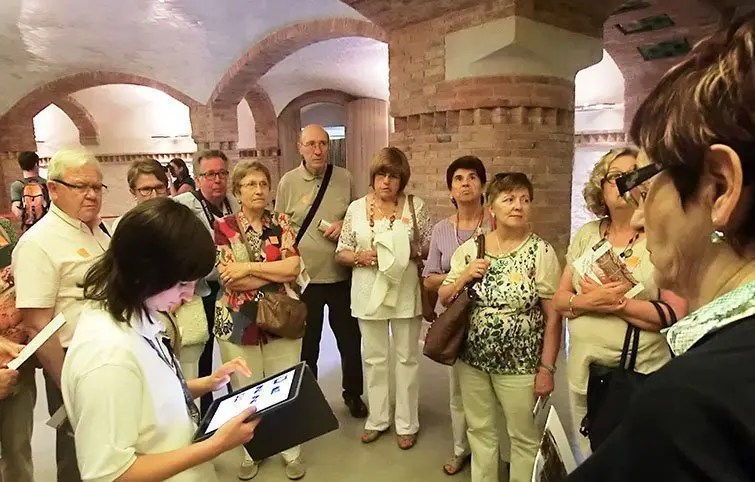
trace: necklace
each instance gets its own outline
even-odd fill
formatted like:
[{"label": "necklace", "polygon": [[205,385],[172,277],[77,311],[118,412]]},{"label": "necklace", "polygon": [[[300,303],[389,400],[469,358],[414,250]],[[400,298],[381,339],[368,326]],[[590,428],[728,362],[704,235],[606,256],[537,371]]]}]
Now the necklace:
[{"label": "necklace", "polygon": [[460,217],[457,209],[456,216],[456,223],[454,227],[455,229],[455,237],[459,246],[465,242],[473,237],[477,237],[481,232],[481,226],[483,221],[484,215],[484,208],[481,213],[480,217],[474,230],[471,236],[465,240],[462,240],[459,235],[459,229]]},{"label": "necklace", "polygon": [[[375,196],[373,196],[370,203],[369,216],[369,224],[370,228],[374,231],[375,222],[374,217],[374,213],[376,205]],[[392,230],[396,217],[397,213],[398,197],[394,200],[393,211],[389,218],[389,230]],[[385,213],[381,210],[380,211],[385,217]]]},{"label": "necklace", "polygon": [[[630,258],[633,254],[633,247],[640,235],[640,233],[638,230],[633,236],[628,243],[624,250],[619,254],[619,258],[623,259]],[[605,233],[603,237],[607,241],[610,233],[611,224],[609,223],[606,229]]]}]

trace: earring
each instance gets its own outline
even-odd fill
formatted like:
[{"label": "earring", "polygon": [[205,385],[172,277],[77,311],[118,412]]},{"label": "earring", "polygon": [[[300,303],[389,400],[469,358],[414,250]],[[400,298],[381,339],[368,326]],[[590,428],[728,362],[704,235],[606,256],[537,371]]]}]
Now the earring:
[{"label": "earring", "polygon": [[720,244],[725,242],[726,241],[726,237],[723,231],[718,230],[714,230],[710,235],[710,240],[712,244]]}]

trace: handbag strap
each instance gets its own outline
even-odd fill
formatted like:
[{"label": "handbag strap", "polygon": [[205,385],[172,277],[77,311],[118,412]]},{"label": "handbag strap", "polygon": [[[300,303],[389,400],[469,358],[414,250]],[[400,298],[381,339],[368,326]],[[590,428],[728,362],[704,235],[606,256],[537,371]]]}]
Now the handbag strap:
[{"label": "handbag strap", "polygon": [[325,171],[323,181],[320,186],[316,196],[308,212],[301,225],[296,237],[294,247],[298,246],[298,245],[309,227],[323,199],[332,175],[333,169],[333,164],[328,164]]},{"label": "handbag strap", "polygon": [[[420,246],[419,239],[419,233],[417,220],[414,203],[414,195],[410,194],[407,198],[407,202],[409,203],[410,213],[412,219],[413,229],[413,241],[418,250]],[[421,260],[416,263],[419,275],[422,277],[423,263]]]},{"label": "handbag strap", "polygon": [[629,346],[632,338],[633,328],[631,324],[627,323],[627,328],[625,334],[622,351],[621,353],[620,362],[619,366],[623,369],[627,369],[627,360],[629,356]]},{"label": "handbag strap", "polygon": [[633,336],[632,349],[631,354],[627,368],[628,371],[634,371],[638,354],[639,343],[640,335],[640,329],[634,326],[632,332]]},{"label": "handbag strap", "polygon": [[[665,301],[661,300],[652,300],[651,302],[658,312],[659,313],[659,317],[664,326],[668,327],[674,324],[678,321],[677,316],[675,312],[671,306]],[[666,313],[662,307],[667,308],[670,320],[666,317]]]}]

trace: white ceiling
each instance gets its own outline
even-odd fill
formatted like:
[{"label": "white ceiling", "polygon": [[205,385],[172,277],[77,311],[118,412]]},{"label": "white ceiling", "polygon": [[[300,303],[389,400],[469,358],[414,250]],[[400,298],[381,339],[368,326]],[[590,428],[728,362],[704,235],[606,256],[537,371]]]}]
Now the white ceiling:
[{"label": "white ceiling", "polygon": [[260,79],[259,83],[269,94],[278,114],[289,102],[303,93],[324,88],[340,90],[358,97],[368,97],[388,100],[388,44],[371,39],[358,37],[347,37],[320,42],[301,49],[283,60]]},{"label": "white ceiling", "polygon": [[313,19],[335,17],[364,18],[354,10],[338,0],[0,0],[0,113],[4,112],[31,90],[59,77],[87,70],[112,70],[145,76],[172,86],[201,102],[206,102],[219,79],[241,54],[266,35],[286,25]]},{"label": "white ceiling", "polygon": [[[266,35],[286,25],[302,21],[336,16],[363,19],[361,15],[338,0],[0,0],[0,113],[4,112],[34,88],[62,76],[93,69],[118,71],[145,76],[172,86],[201,102],[206,102],[218,81],[239,56]],[[384,43],[362,37],[349,37],[320,42],[301,49],[272,68],[259,82],[269,93],[278,114],[292,99],[306,92],[321,89],[338,89],[358,97],[388,98],[388,46]],[[579,73],[576,82],[576,105],[623,102],[624,83],[620,71],[605,53],[602,62]]]}]

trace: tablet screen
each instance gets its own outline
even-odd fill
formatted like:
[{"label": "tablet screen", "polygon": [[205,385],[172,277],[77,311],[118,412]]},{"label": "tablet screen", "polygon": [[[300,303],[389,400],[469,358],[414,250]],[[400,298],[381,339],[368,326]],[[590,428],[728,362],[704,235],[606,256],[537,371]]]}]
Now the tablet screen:
[{"label": "tablet screen", "polygon": [[274,378],[252,387],[224,400],[218,404],[212,419],[208,425],[205,434],[215,431],[232,418],[247,408],[252,406],[256,407],[258,413],[287,400],[295,377],[296,369],[294,368]]}]

